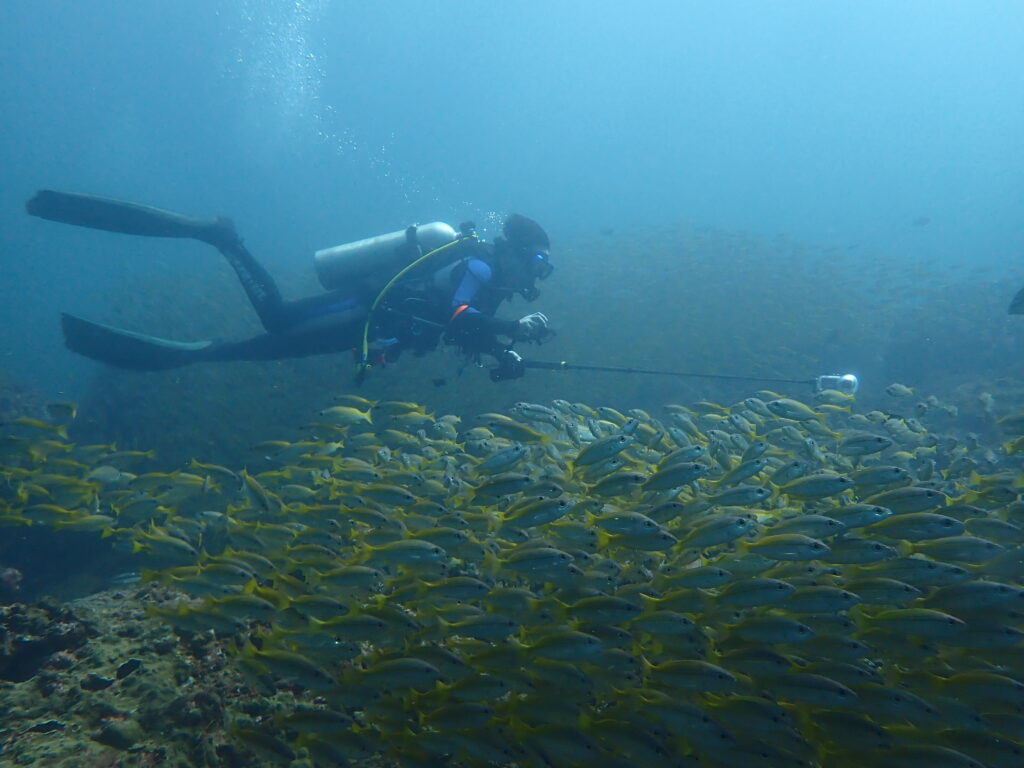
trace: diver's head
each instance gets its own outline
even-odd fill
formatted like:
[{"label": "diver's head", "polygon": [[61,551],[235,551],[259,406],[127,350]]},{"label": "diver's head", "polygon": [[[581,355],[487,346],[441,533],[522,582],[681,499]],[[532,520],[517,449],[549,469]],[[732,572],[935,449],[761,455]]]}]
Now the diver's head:
[{"label": "diver's head", "polygon": [[510,214],[503,224],[503,232],[507,249],[511,255],[511,270],[519,275],[517,291],[529,300],[536,298],[538,291],[533,284],[536,279],[545,279],[554,271],[548,255],[550,244],[549,238],[541,226],[534,220],[519,214]]}]

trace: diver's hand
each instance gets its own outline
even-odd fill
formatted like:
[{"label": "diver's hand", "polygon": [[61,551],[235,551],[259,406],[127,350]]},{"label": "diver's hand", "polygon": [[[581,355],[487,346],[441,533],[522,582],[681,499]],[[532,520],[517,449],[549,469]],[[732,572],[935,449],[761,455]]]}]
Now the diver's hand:
[{"label": "diver's hand", "polygon": [[538,341],[545,337],[549,332],[548,325],[548,318],[542,312],[535,312],[518,319],[514,336],[516,340],[523,341]]},{"label": "diver's hand", "polygon": [[507,380],[519,378],[525,374],[525,366],[522,358],[519,354],[512,350],[504,350],[497,356],[498,366],[490,370],[490,377],[493,382],[497,382]]}]

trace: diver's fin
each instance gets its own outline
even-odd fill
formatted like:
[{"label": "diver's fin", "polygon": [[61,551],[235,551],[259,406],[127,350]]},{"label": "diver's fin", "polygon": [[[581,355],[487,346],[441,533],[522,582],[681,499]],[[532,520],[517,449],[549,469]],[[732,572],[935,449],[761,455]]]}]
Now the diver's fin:
[{"label": "diver's fin", "polygon": [[216,245],[238,241],[233,226],[228,219],[198,219],[167,210],[102,197],[49,190],[40,190],[26,202],[26,211],[31,215],[57,222],[113,232],[158,237],[194,238]]},{"label": "diver's fin", "polygon": [[62,327],[67,348],[79,354],[118,368],[147,371],[162,370],[185,365],[203,358],[201,352],[212,345],[212,341],[190,342],[177,342],[119,329],[86,320],[66,313],[62,313]]},{"label": "diver's fin", "polygon": [[1021,288],[1014,297],[1009,306],[1008,311],[1009,314],[1017,315],[1024,314],[1024,288]]}]

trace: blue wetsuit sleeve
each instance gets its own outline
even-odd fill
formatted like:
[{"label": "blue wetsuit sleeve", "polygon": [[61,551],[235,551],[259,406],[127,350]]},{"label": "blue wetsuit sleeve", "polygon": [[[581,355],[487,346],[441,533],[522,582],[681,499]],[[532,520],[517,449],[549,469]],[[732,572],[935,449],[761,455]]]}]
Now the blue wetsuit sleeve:
[{"label": "blue wetsuit sleeve", "polygon": [[492,277],[491,266],[479,259],[471,259],[468,263],[463,276],[452,298],[451,306],[452,310],[463,305],[469,305],[465,311],[475,313],[480,311],[472,307],[473,301],[479,291]]},{"label": "blue wetsuit sleeve", "polygon": [[504,347],[496,340],[498,335],[511,336],[516,328],[516,322],[503,320],[482,313],[471,305],[479,292],[491,279],[493,275],[491,267],[485,262],[479,259],[470,259],[464,274],[452,297],[451,306],[453,312],[460,307],[465,307],[451,322],[449,332],[465,350],[491,353]]}]

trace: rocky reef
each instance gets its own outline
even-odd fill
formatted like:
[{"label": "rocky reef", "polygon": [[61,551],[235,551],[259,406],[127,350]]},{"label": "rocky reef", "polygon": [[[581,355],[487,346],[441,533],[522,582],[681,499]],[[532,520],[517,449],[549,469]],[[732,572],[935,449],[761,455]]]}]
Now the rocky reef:
[{"label": "rocky reef", "polygon": [[248,687],[229,662],[227,648],[213,633],[178,635],[159,619],[146,617],[146,607],[159,605],[182,596],[160,586],[104,591],[62,606],[44,600],[31,605],[16,603],[0,608],[0,708],[5,714],[0,730],[0,764],[7,766],[47,766],[51,768],[143,768],[157,765],[178,768],[211,765],[245,768],[256,763],[229,743],[228,728],[239,722],[253,724],[274,713],[275,697],[294,698],[287,690],[265,699]]}]

